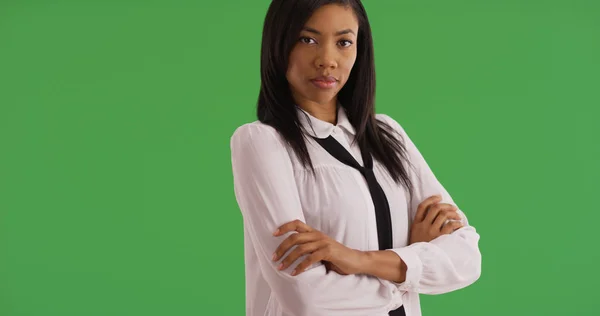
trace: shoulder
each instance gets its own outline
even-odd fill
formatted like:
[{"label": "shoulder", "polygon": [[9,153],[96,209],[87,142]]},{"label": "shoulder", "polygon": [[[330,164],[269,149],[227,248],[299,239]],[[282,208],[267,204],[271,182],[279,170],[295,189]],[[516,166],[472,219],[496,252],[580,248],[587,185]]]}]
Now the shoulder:
[{"label": "shoulder", "polygon": [[382,113],[379,113],[375,115],[376,120],[384,123],[390,127],[393,131],[399,134],[403,137],[405,137],[406,132],[405,131],[401,124],[395,119],[390,116],[390,115]]},{"label": "shoulder", "polygon": [[413,141],[399,121],[386,114],[376,114],[376,120],[377,120],[386,124],[384,128],[393,134],[395,134],[396,138],[401,142],[410,156],[420,155],[419,151]]},{"label": "shoulder", "polygon": [[[234,173],[239,176],[243,174],[264,177],[280,177],[292,172],[295,164],[290,152],[290,148],[281,135],[275,128],[271,126],[258,121],[244,124],[236,128],[231,137],[230,142],[230,150],[232,166]],[[273,170],[278,171],[277,175],[272,174]]]},{"label": "shoulder", "polygon": [[276,129],[271,126],[258,121],[255,121],[243,124],[235,129],[230,139],[230,148],[232,152],[248,154],[257,153],[267,150],[267,151],[284,149],[285,145],[282,138]]}]

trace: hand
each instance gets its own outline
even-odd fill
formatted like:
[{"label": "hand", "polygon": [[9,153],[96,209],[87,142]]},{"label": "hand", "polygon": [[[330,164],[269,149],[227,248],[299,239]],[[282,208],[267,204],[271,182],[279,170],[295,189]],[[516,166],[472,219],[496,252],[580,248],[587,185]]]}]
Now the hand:
[{"label": "hand", "polygon": [[282,261],[278,269],[283,271],[287,268],[299,258],[304,255],[308,255],[305,259],[297,265],[291,275],[298,275],[313,264],[321,261],[328,262],[326,268],[342,274],[355,274],[360,273],[365,254],[361,251],[349,248],[340,243],[321,232],[312,228],[298,219],[283,225],[274,233],[274,236],[280,236],[288,232],[294,231],[298,232],[290,235],[278,246],[273,256],[273,261],[278,261],[292,246],[297,246],[294,250],[289,253]]},{"label": "hand", "polygon": [[346,273],[343,271],[338,267],[330,262],[326,261],[322,261],[326,269],[327,273],[328,273],[331,271],[335,272],[341,275],[348,275],[348,273]]},{"label": "hand", "polygon": [[428,198],[419,204],[414,221],[411,226],[409,244],[420,242],[428,242],[444,234],[449,234],[463,226],[460,215],[456,212],[458,208],[452,204],[440,203],[441,199],[441,195],[435,195]]}]

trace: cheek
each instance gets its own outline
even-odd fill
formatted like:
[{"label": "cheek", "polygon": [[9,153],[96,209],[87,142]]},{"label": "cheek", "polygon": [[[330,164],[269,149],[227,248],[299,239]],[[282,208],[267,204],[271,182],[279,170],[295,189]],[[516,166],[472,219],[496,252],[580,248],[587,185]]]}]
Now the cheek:
[{"label": "cheek", "polygon": [[340,70],[344,71],[343,72],[345,82],[348,78],[351,72],[356,60],[356,55],[353,56],[350,56],[342,61],[339,66],[340,66]]},{"label": "cheek", "polygon": [[290,59],[288,65],[287,73],[286,75],[289,82],[292,83],[297,82],[302,75],[301,70],[302,69],[300,61],[292,55],[291,54]]},{"label": "cheek", "polygon": [[298,66],[294,61],[290,61],[290,62],[288,65],[287,75],[288,79],[289,80],[291,81],[298,77],[299,73],[298,75],[299,69],[298,71]]},{"label": "cheek", "polygon": [[298,91],[300,87],[301,75],[299,72],[298,67],[294,64],[290,64],[286,75],[288,83],[289,83],[290,87],[294,92],[298,92]]}]

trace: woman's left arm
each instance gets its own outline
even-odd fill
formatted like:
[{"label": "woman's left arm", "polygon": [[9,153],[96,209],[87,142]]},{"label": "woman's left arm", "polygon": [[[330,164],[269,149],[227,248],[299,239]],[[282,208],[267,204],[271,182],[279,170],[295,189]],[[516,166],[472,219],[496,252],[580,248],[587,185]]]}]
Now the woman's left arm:
[{"label": "woman's left arm", "polygon": [[[405,145],[412,164],[415,168],[413,173],[409,172],[414,187],[413,196],[409,205],[410,216],[414,219],[418,204],[432,195],[440,194],[442,198],[440,202],[457,206],[457,213],[461,215],[463,227],[449,234],[442,235],[428,242],[416,242],[404,247],[369,253],[365,266],[365,272],[384,279],[394,278],[400,290],[416,292],[426,294],[442,294],[463,288],[473,283],[480,277],[482,260],[478,244],[480,237],[475,228],[471,226],[464,212],[454,203],[453,199],[437,179],[421,154],[399,123],[387,115],[377,114],[385,122],[399,132]],[[398,282],[398,275],[402,275],[403,282]],[[393,269],[400,269],[399,273],[394,273]]]}]

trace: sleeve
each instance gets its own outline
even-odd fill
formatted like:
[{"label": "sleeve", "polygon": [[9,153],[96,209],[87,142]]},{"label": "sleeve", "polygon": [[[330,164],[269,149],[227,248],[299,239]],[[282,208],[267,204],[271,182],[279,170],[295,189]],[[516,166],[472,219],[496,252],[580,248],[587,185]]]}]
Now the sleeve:
[{"label": "sleeve", "polygon": [[396,252],[403,260],[408,268],[405,282],[398,284],[399,290],[416,292],[424,294],[442,294],[463,288],[473,283],[480,277],[482,260],[478,244],[480,237],[475,228],[471,226],[465,214],[438,180],[417,148],[400,124],[387,115],[380,114],[380,117],[400,134],[407,150],[409,159],[414,169],[409,174],[415,189],[414,195],[408,203],[410,218],[414,219],[418,205],[429,196],[437,194],[442,194],[442,202],[457,206],[459,214],[461,215],[464,226],[450,234],[440,236],[432,241],[415,243],[408,246],[389,250]]},{"label": "sleeve", "polygon": [[291,158],[281,137],[269,126],[250,123],[239,127],[231,138],[231,149],[235,196],[239,206],[252,243],[257,254],[261,272],[282,307],[290,316],[383,315],[400,306],[402,301],[402,292],[391,282],[365,275],[342,275],[335,273],[326,273],[326,268],[320,263],[313,265],[298,276],[291,276],[291,270],[306,257],[302,257],[284,271],[278,271],[276,262],[272,261],[272,255],[280,243],[289,235],[276,237],[272,235],[275,229],[283,224],[296,219],[305,221],[294,177]]}]

